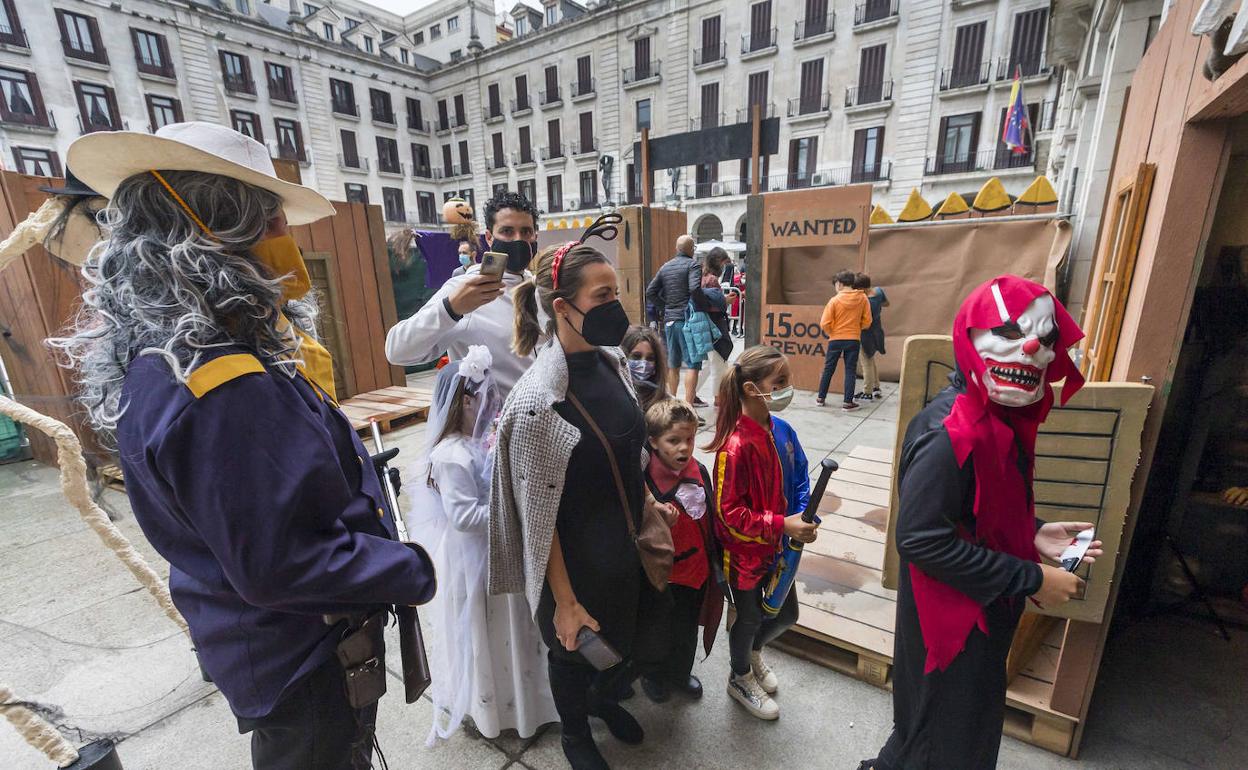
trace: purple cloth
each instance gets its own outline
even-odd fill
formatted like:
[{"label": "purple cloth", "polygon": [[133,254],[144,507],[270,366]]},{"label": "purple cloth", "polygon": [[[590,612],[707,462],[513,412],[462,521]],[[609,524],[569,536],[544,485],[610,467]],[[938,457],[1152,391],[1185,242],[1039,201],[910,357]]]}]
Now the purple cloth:
[{"label": "purple cloth", "polygon": [[[417,230],[418,247],[424,257],[426,265],[426,286],[436,290],[450,278],[453,271],[460,266],[458,255],[459,241],[452,239],[448,233],[440,231],[429,231]],[[482,252],[487,248],[483,236],[481,236],[478,252]]]}]

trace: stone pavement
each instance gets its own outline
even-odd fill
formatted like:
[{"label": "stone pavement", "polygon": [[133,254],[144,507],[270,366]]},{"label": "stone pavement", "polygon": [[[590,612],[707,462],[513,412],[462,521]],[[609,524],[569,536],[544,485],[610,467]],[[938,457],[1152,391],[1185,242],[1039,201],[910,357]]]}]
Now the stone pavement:
[{"label": "stone pavement", "polygon": [[[24,699],[45,706],[74,743],[105,734],[121,739],[120,754],[128,770],[229,770],[249,767],[248,740],[239,734],[226,703],[211,685],[202,682],[188,642],[61,497],[55,470],[27,462],[0,467],[0,680]],[[1120,768],[1239,767],[1248,748],[1248,708],[1238,689],[1248,677],[1247,635],[1237,630],[1234,646],[1221,643],[1206,625],[1182,619],[1162,619],[1127,627],[1111,643],[1080,762],[1064,759],[1006,737],[1002,743],[1001,768]],[[653,705],[640,694],[628,703],[647,731],[647,741],[636,749],[620,745],[597,726],[606,758],[619,768],[853,768],[883,743],[892,723],[888,693],[811,663],[774,652],[769,655],[781,681],[781,720],[767,724],[748,717],[725,693],[726,646],[723,633],[711,655],[694,668],[707,687],[704,701]],[[411,706],[403,704],[397,676],[380,707],[379,738],[390,768],[517,770],[565,767],[554,726],[525,741],[509,734],[491,741],[460,734],[434,749],[423,748],[432,710],[427,699]],[[886,385],[887,398],[853,414],[813,406],[813,395],[800,392],[784,415],[796,426],[814,466],[822,456],[842,457],[855,445],[892,447],[896,410],[894,388]],[[108,489],[101,499],[118,524],[160,572],[168,570],[142,537],[123,494]],[[22,770],[52,767],[0,723],[0,770]],[[409,463],[423,442],[423,426],[419,425],[389,435]]]}]

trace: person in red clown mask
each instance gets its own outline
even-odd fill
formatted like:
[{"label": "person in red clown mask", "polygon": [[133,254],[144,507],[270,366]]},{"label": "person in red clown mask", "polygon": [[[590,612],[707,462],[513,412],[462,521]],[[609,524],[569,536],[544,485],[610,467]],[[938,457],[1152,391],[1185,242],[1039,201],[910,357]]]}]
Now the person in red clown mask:
[{"label": "person in red clown mask", "polygon": [[[964,302],[953,324],[953,343],[957,368],[950,385],[909,422],[899,462],[899,503],[895,540],[901,558],[894,654],[894,730],[877,758],[861,762],[860,770],[916,770],[920,768],[979,770],[996,767],[1004,715],[1007,655],[1028,597],[1047,607],[1063,604],[1079,592],[1081,578],[1041,559],[1055,562],[1075,534],[1093,526],[1085,522],[1041,523],[1035,519],[1032,488],[1036,434],[1055,400],[1050,384],[1064,379],[1063,404],[1084,382],[1068,351],[1084,334],[1045,286],[1007,274],[977,287]],[[1102,554],[1100,541],[1093,541],[1084,559],[1091,561]]]}]

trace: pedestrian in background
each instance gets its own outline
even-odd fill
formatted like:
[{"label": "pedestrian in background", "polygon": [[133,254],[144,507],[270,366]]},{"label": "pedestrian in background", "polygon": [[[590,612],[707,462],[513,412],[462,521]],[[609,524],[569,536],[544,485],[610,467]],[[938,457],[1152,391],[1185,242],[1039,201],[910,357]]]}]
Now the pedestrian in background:
[{"label": "pedestrian in background", "polygon": [[856,275],[853,271],[843,270],[837,273],[835,280],[836,293],[826,305],[819,324],[827,336],[825,360],[816,401],[819,406],[824,405],[832,376],[835,372],[839,358],[844,358],[843,411],[851,411],[860,407],[854,400],[857,362],[859,356],[861,332],[871,326],[872,320],[870,305],[864,293],[854,288]]},{"label": "pedestrian in background", "polygon": [[872,322],[870,327],[861,333],[861,355],[859,360],[864,378],[863,390],[856,394],[857,398],[869,401],[882,398],[876,359],[876,355],[885,355],[885,336],[882,324],[882,309],[890,305],[882,287],[873,287],[869,274],[857,273],[853,287],[865,293],[871,310]]},{"label": "pedestrian in background", "polygon": [[668,391],[677,393],[683,371],[685,400],[695,406],[706,405],[696,397],[698,373],[702,365],[700,358],[694,360],[692,351],[687,350],[684,332],[690,298],[702,288],[703,268],[694,258],[695,242],[692,236],[685,234],[676,239],[676,256],[661,266],[646,290],[646,301],[660,311],[669,362]]},{"label": "pedestrian in background", "polygon": [[706,312],[714,326],[720,333],[713,343],[713,349],[707,356],[703,370],[710,389],[711,401],[715,400],[718,388],[733,352],[733,343],[729,328],[727,299],[722,288],[721,277],[732,265],[727,251],[719,247],[714,247],[703,256],[704,273],[700,297],[695,296],[695,303]]}]

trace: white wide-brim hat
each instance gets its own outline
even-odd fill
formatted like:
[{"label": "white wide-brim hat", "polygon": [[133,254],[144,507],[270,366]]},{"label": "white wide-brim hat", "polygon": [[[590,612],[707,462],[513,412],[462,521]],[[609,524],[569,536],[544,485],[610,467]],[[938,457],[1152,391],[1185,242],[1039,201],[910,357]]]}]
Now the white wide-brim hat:
[{"label": "white wide-brim hat", "polygon": [[155,170],[193,171],[226,176],[277,194],[282,200],[288,225],[307,224],[334,214],[334,207],[328,199],[311,188],[278,179],[270,155],[263,144],[228,127],[207,122],[193,121],[165,125],[152,134],[127,131],[90,133],[72,142],[67,154],[67,165],[80,180],[105,197],[111,198],[120,184],[129,177]]}]

